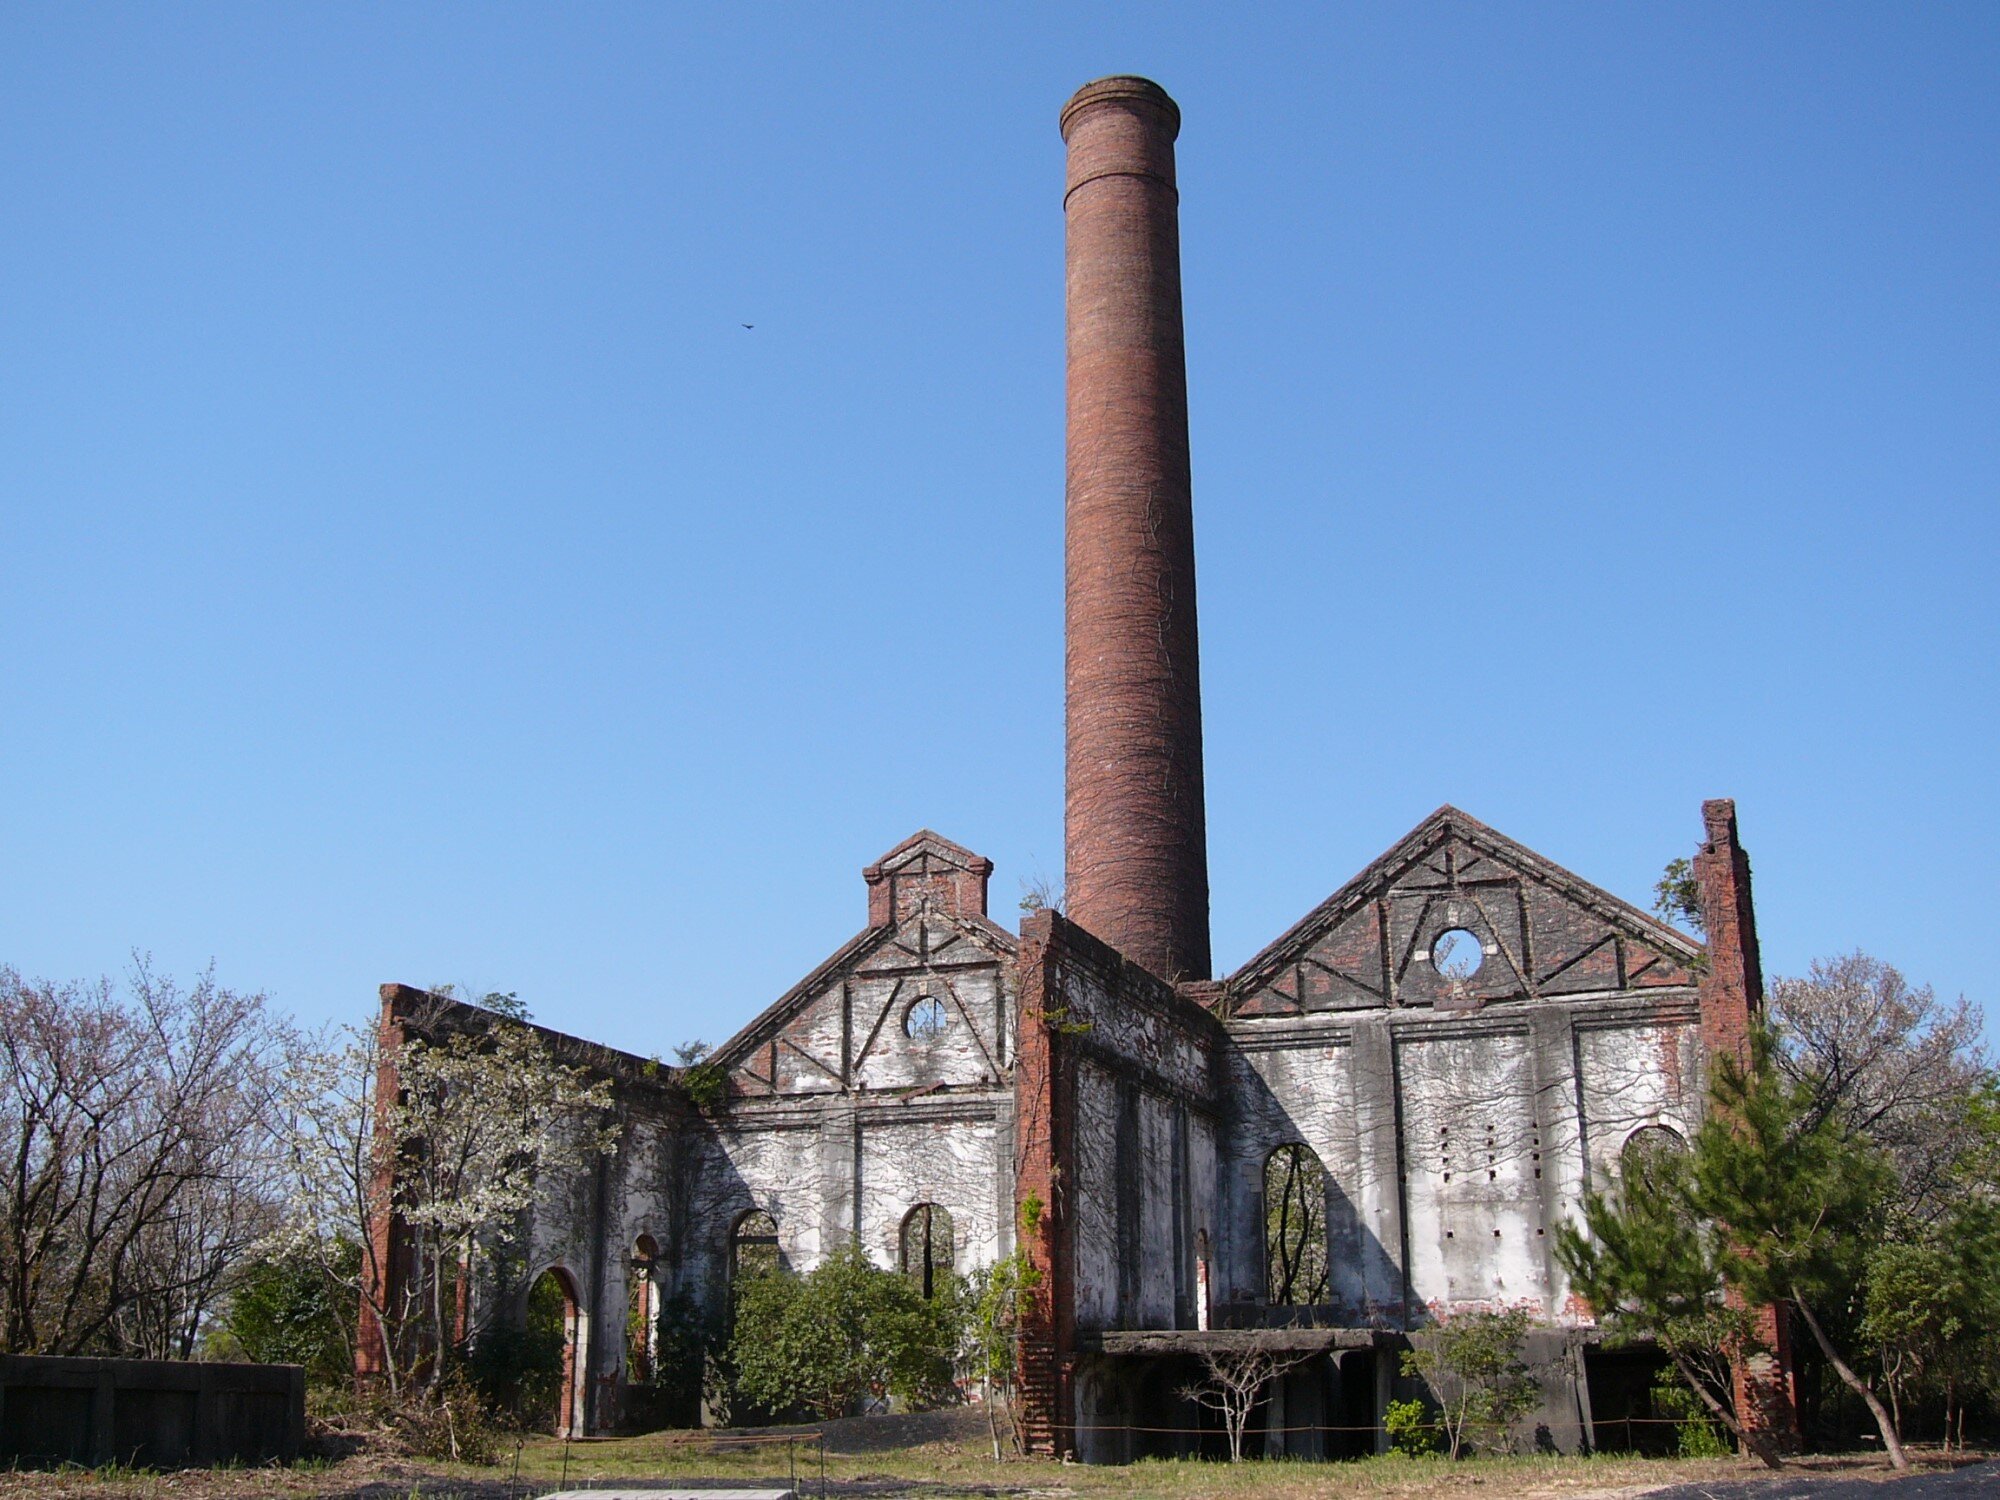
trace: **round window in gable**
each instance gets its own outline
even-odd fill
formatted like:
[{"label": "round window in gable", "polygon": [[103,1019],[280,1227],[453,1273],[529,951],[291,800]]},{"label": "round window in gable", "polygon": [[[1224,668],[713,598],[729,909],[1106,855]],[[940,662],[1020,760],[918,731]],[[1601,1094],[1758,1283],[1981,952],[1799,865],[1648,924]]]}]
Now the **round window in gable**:
[{"label": "round window in gable", "polygon": [[904,1027],[907,1036],[916,1041],[932,1041],[942,1036],[947,1026],[946,1009],[937,997],[921,997],[913,1003],[905,1016]]},{"label": "round window in gable", "polygon": [[1475,934],[1463,928],[1452,928],[1439,935],[1431,947],[1432,963],[1439,977],[1449,982],[1462,983],[1472,978],[1481,968],[1485,956],[1481,942]]}]

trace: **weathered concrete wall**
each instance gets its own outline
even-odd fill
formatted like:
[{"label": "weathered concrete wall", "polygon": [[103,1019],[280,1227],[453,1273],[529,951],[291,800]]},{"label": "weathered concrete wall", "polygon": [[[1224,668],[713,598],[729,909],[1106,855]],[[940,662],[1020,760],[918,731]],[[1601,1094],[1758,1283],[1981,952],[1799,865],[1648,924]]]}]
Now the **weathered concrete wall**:
[{"label": "weathered concrete wall", "polygon": [[1265,1162],[1278,1147],[1300,1141],[1312,1149],[1330,1178],[1327,1207],[1330,1319],[1357,1326],[1401,1326],[1403,1314],[1402,1244],[1395,1075],[1387,1018],[1311,1017],[1280,1021],[1231,1023],[1229,1115],[1220,1175],[1223,1233],[1217,1247],[1216,1301],[1238,1307],[1259,1305],[1266,1297],[1263,1181]]},{"label": "weathered concrete wall", "polygon": [[[1413,1329],[1466,1310],[1525,1307],[1549,1327],[1532,1349],[1546,1400],[1532,1421],[1565,1448],[1582,1441],[1587,1407],[1571,1330],[1590,1325],[1589,1311],[1571,1297],[1552,1250],[1557,1226],[1579,1214],[1585,1188],[1607,1182],[1633,1132],[1662,1125],[1685,1137],[1697,1125],[1702,1094],[1697,945],[1451,809],[1445,808],[1222,986],[1231,1050],[1220,1178],[1225,1207],[1218,1279],[1231,1323],[1300,1322]],[[1273,1150],[1296,1141],[1311,1147],[1328,1173],[1329,1303],[1309,1309],[1267,1307],[1263,1169]],[[1478,958],[1446,965],[1448,931],[1469,932]]]},{"label": "weathered concrete wall", "polygon": [[[1696,944],[1461,814],[1444,808],[1225,984],[1234,1056],[1224,1175],[1231,1202],[1224,1282],[1232,1301],[1254,1303],[1263,1297],[1262,1165],[1279,1145],[1304,1141],[1329,1172],[1330,1318],[1412,1325],[1459,1308],[1524,1306],[1551,1320],[1575,1317],[1551,1251],[1556,1226],[1577,1212],[1585,1187],[1602,1182],[1633,1131],[1661,1124],[1687,1134],[1700,1101]],[[1469,933],[1475,957],[1446,968],[1446,932]]]},{"label": "weathered concrete wall", "polygon": [[1264,1163],[1278,1146],[1303,1141],[1328,1172],[1329,1304],[1318,1317],[1354,1326],[1420,1324],[1423,1309],[1526,1306],[1551,1319],[1565,1314],[1567,1295],[1550,1249],[1555,1227],[1578,1211],[1585,1186],[1606,1182],[1626,1141],[1640,1128],[1665,1125],[1685,1137],[1697,1122],[1699,1057],[1692,996],[1651,992],[1638,1001],[1551,1002],[1530,1011],[1489,1012],[1475,1020],[1441,1020],[1424,1012],[1232,1022],[1230,1110],[1222,1180],[1226,1206],[1220,1289],[1229,1303],[1257,1305],[1266,1296],[1262,1187]]},{"label": "weathered concrete wall", "polygon": [[1073,925],[1066,923],[1054,966],[1065,1044],[1074,1055],[1075,1145],[1072,1229],[1075,1320],[1079,1330],[1194,1326],[1197,1236],[1218,1233],[1214,1167],[1220,1125],[1223,1033],[1213,1017]]},{"label": "weathered concrete wall", "polygon": [[[884,1267],[897,1265],[905,1216],[925,1202],[950,1214],[954,1265],[967,1270],[1010,1252],[1022,1198],[1040,1198],[1047,1214],[1029,1248],[1046,1280],[1022,1347],[1035,1444],[1059,1451],[1162,1400],[1146,1355],[1100,1353],[1122,1333],[1300,1325],[1395,1334],[1468,1309],[1527,1306],[1546,1324],[1535,1350],[1547,1397],[1534,1422],[1571,1447],[1589,1418],[1575,1351],[1589,1313],[1571,1298],[1552,1255],[1555,1229],[1611,1174],[1634,1131],[1664,1126],[1686,1137],[1699,1122],[1703,1052],[1697,945],[1447,808],[1226,982],[1172,989],[1054,912],[1032,918],[1018,941],[984,916],[985,862],[929,833],[916,836],[869,869],[871,925],[720,1050],[729,1098],[711,1114],[693,1110],[658,1066],[559,1038],[618,1082],[622,1147],[593,1171],[545,1185],[528,1224],[523,1273],[559,1266],[579,1305],[575,1427],[595,1431],[616,1419],[638,1237],[658,1245],[657,1282],[714,1305],[727,1294],[732,1230],[753,1209],[771,1215],[786,1264],[803,1271],[850,1239]],[[1326,1170],[1329,1292],[1316,1308],[1267,1306],[1262,1172],[1273,1150],[1293,1142],[1308,1145]],[[1287,1384],[1287,1412],[1379,1410],[1388,1377],[1350,1348],[1342,1365]],[[1472,933],[1480,962],[1472,975],[1447,970],[1438,941],[1448,928]],[[528,1280],[508,1290],[517,1317]]]}]

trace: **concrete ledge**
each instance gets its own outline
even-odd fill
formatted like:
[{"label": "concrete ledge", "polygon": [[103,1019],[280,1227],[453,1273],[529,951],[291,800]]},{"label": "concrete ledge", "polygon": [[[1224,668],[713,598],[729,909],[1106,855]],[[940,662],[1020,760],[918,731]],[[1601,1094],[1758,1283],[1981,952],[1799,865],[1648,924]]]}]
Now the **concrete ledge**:
[{"label": "concrete ledge", "polygon": [[1079,1348],[1094,1348],[1108,1355],[1198,1355],[1203,1352],[1268,1352],[1286,1354],[1312,1354],[1354,1349],[1398,1348],[1407,1345],[1405,1335],[1371,1328],[1275,1328],[1239,1330],[1130,1330],[1078,1335]]}]

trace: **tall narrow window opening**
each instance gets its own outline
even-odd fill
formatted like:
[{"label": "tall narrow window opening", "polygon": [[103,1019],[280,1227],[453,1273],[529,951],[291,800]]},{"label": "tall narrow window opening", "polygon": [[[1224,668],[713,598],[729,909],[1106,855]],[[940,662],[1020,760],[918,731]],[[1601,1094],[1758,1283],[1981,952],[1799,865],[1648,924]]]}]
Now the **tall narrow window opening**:
[{"label": "tall narrow window opening", "polygon": [[1329,1285],[1326,1206],[1328,1179],[1320,1160],[1306,1144],[1294,1143],[1278,1147],[1267,1160],[1264,1174],[1268,1288],[1270,1304],[1308,1306],[1326,1302]]},{"label": "tall narrow window opening", "polygon": [[953,1227],[949,1213],[939,1205],[918,1204],[904,1219],[901,1242],[901,1264],[903,1272],[917,1282],[924,1297],[930,1298],[943,1286],[953,1269]]},{"label": "tall narrow window opening", "polygon": [[628,1306],[628,1376],[633,1383],[646,1384],[656,1379],[658,1304],[658,1247],[652,1236],[641,1234],[634,1244],[631,1267],[631,1288]]},{"label": "tall narrow window opening", "polygon": [[732,1236],[730,1266],[733,1277],[753,1276],[776,1271],[781,1264],[776,1226],[771,1214],[753,1210],[738,1219]]}]

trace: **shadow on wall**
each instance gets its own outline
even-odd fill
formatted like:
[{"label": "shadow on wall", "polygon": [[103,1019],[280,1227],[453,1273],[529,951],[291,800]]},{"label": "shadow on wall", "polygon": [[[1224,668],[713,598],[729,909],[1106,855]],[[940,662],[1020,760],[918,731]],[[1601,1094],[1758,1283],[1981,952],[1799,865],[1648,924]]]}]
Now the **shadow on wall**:
[{"label": "shadow on wall", "polygon": [[[1335,1152],[1332,1167],[1258,1069],[1242,1063],[1232,1076],[1233,1106],[1226,1146],[1230,1184],[1224,1195],[1225,1211],[1231,1214],[1233,1276],[1224,1292],[1255,1289],[1253,1298],[1232,1297],[1218,1303],[1215,1326],[1236,1328],[1300,1326],[1405,1329],[1428,1320],[1426,1309],[1410,1305],[1399,1251],[1388,1248],[1364,1222],[1360,1182],[1342,1180],[1342,1168],[1351,1176],[1359,1174]],[[1351,1159],[1365,1164],[1373,1153],[1364,1141]],[[1381,1188],[1394,1192],[1394,1177]]]},{"label": "shadow on wall", "polygon": [[[692,1113],[656,1121],[654,1138],[618,1159],[625,1172],[618,1181],[580,1182],[557,1202],[539,1204],[525,1236],[527,1250],[495,1276],[492,1303],[498,1318],[476,1335],[473,1377],[524,1424],[566,1435],[602,1432],[665,1403],[679,1421],[698,1418],[700,1373],[706,1346],[724,1327],[736,1259],[748,1256],[754,1270],[779,1265],[787,1228],[739,1175],[712,1119]],[[677,1360],[694,1363],[694,1398],[661,1389],[687,1373],[666,1368]],[[641,1205],[645,1211],[628,1215],[621,1205]]]}]

